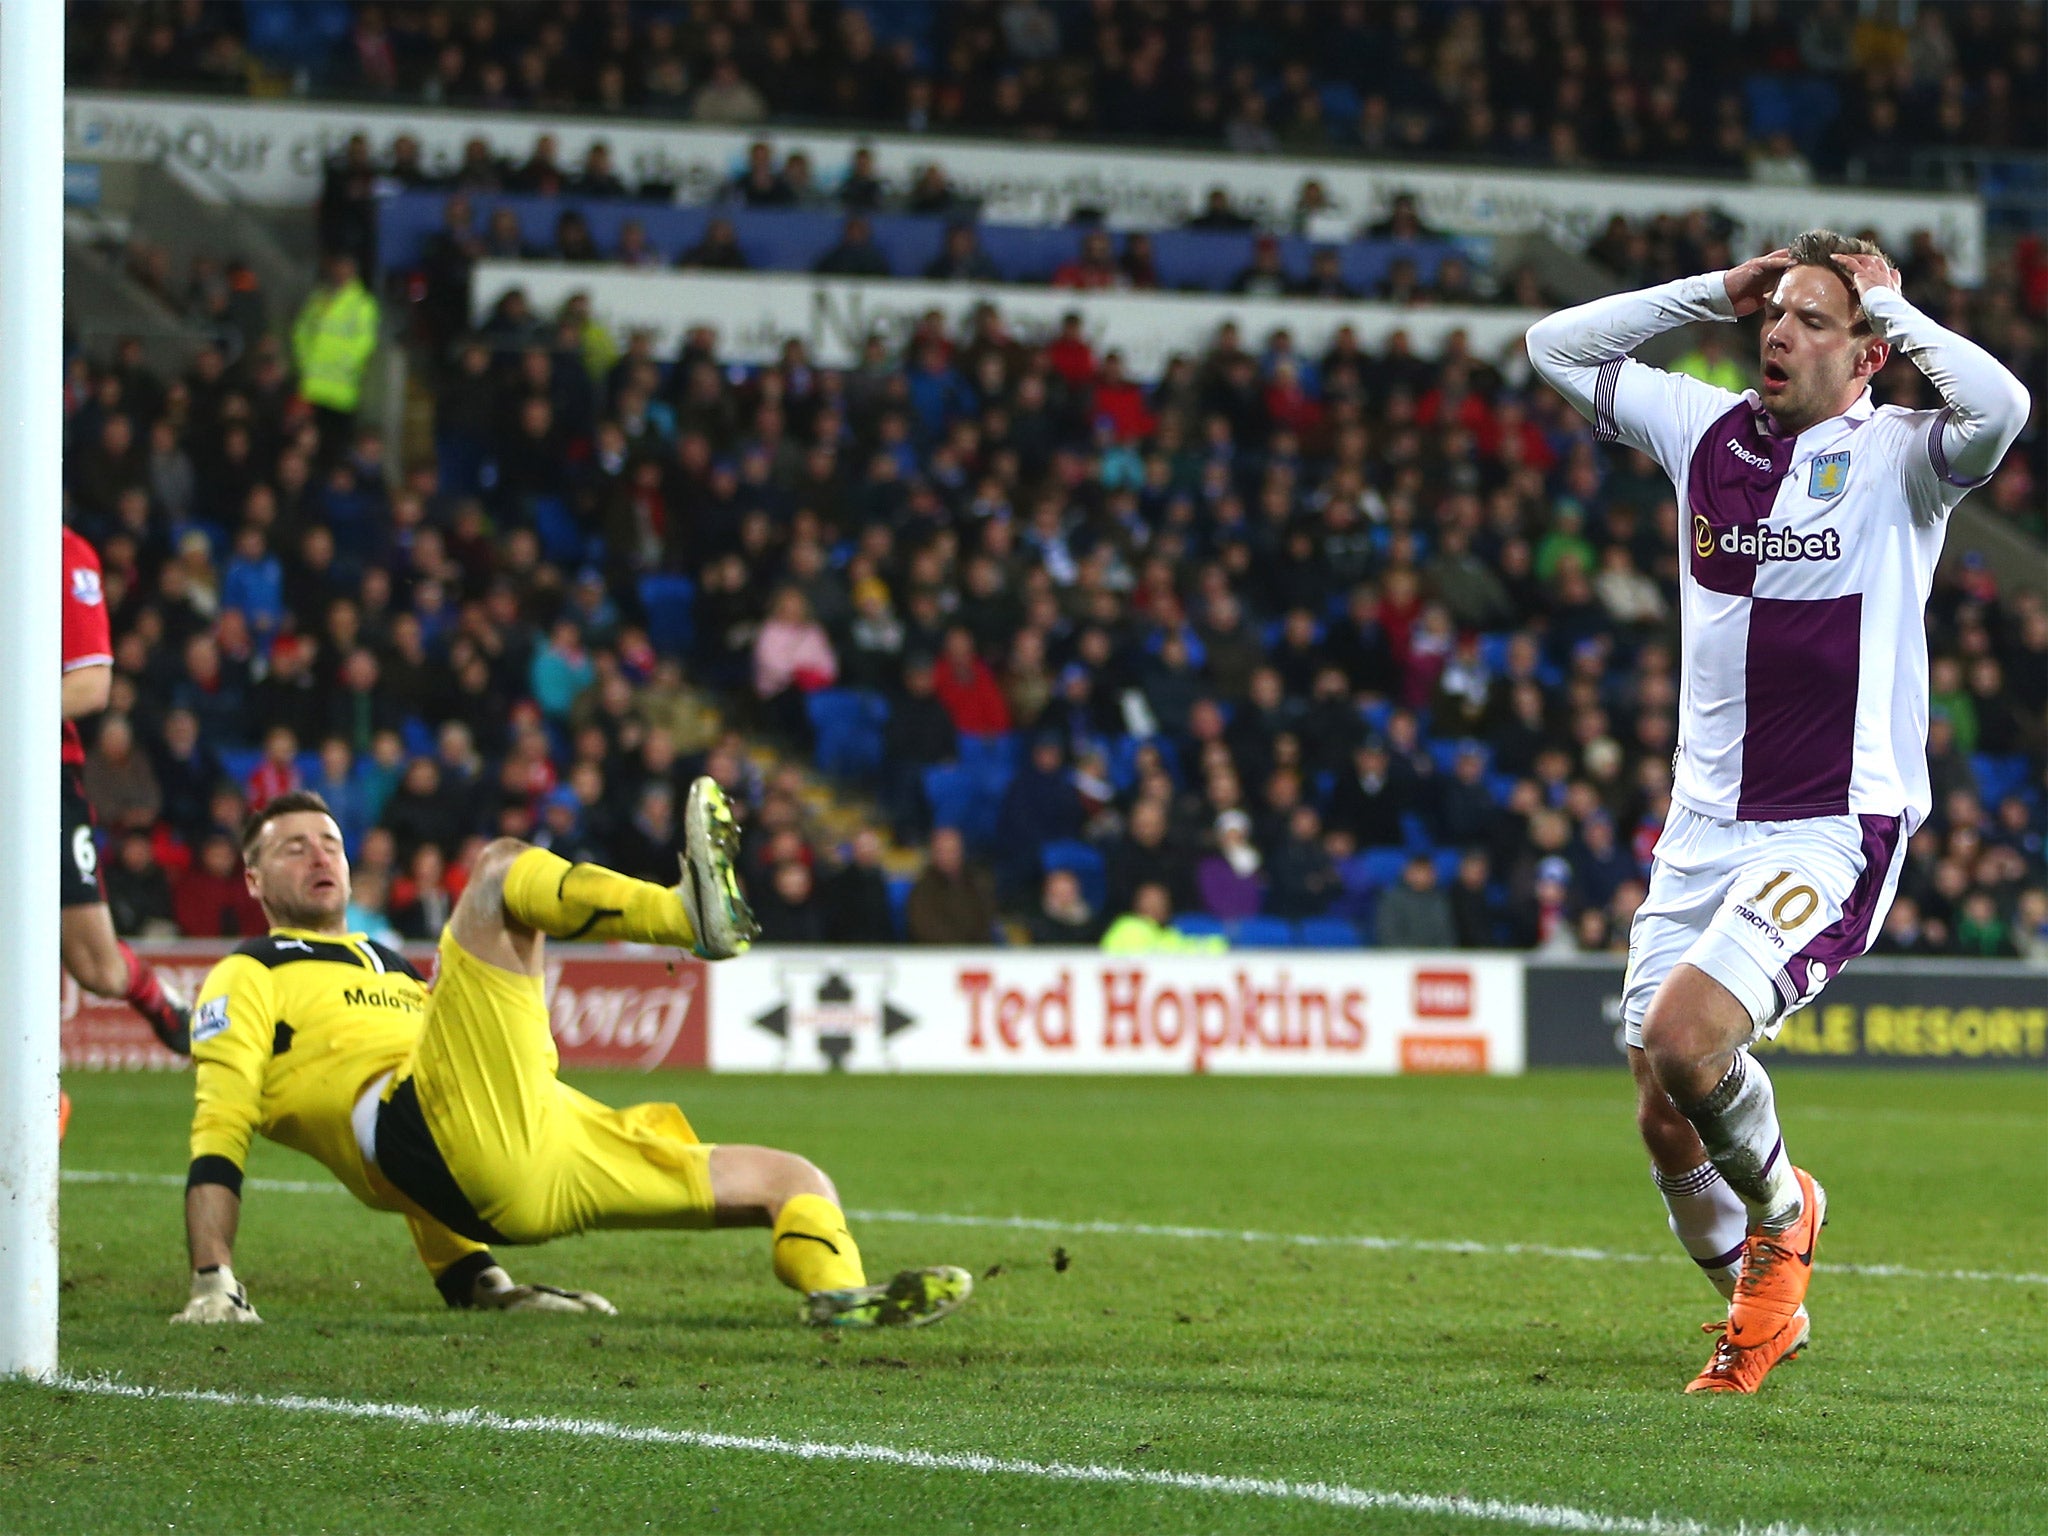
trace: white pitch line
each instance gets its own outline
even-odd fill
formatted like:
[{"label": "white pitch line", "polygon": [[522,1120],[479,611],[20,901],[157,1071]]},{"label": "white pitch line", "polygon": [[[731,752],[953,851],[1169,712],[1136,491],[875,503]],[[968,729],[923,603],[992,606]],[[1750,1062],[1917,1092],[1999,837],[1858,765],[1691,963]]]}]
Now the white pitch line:
[{"label": "white pitch line", "polygon": [[[1485,1256],[1527,1256],[1594,1262],[1690,1264],[1690,1260],[1678,1254],[1651,1254],[1527,1243],[1490,1244],[1467,1240],[1397,1238],[1366,1235],[1291,1234],[1262,1231],[1100,1221],[1070,1222],[1024,1217],[1000,1217],[879,1210],[849,1210],[848,1216],[862,1221],[1027,1231],[1066,1235],[1099,1235],[1361,1249],[1370,1251],[1431,1253]],[[1884,1279],[1945,1280],[2048,1285],[2048,1273],[1915,1269],[1902,1266],[1816,1262],[1815,1271]]]},{"label": "white pitch line", "polygon": [[[1448,1254],[1487,1257],[1534,1257],[1573,1261],[1639,1264],[1690,1263],[1680,1254],[1646,1254],[1591,1247],[1354,1235],[1305,1234],[1109,1221],[1066,1221],[1030,1217],[851,1209],[847,1216],[865,1222],[1033,1232],[1060,1235],[1129,1237],[1355,1249],[1375,1252]],[[1865,1278],[2048,1285],[2048,1273],[1919,1269],[1894,1264],[1817,1263],[1817,1271]],[[183,1187],[185,1179],[180,1175],[67,1170],[61,1176],[67,1182]],[[297,1194],[347,1194],[340,1184],[250,1178],[244,1181],[244,1190]]]},{"label": "white pitch line", "polygon": [[[183,1188],[187,1181],[184,1175],[64,1169],[60,1178],[66,1183],[134,1185]],[[348,1195],[349,1191],[337,1182],[292,1181],[245,1177],[242,1187],[246,1190],[275,1193]]]},{"label": "white pitch line", "polygon": [[601,1420],[547,1416],[509,1416],[478,1408],[447,1410],[416,1405],[301,1396],[152,1388],[108,1379],[59,1376],[49,1385],[83,1394],[132,1400],[189,1403],[387,1422],[422,1428],[479,1429],[508,1434],[547,1435],[661,1447],[752,1453],[817,1462],[865,1463],[921,1471],[1016,1477],[1056,1482],[1126,1486],[1483,1521],[1534,1529],[1611,1536],[1817,1536],[1809,1526],[1782,1523],[1721,1527],[1682,1517],[1609,1515],[1565,1505],[1368,1489],[1337,1483],[1129,1468],[1097,1464],[1031,1460],[978,1453],[944,1453],[857,1442],[835,1443],[623,1424]]}]

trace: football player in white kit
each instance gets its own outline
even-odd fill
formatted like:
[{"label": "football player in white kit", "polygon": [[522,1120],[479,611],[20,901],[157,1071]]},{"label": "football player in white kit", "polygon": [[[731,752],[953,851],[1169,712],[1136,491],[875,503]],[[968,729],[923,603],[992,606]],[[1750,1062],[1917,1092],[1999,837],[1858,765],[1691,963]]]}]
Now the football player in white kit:
[{"label": "football player in white kit", "polygon": [[[1992,474],[2030,413],[2027,389],[1990,354],[1916,310],[1875,244],[1818,229],[1740,266],[1582,305],[1545,318],[1526,337],[1533,367],[1593,422],[1596,440],[1624,442],[1655,457],[1678,489],[1683,657],[1672,811],[1656,848],[1649,893],[1633,924],[1624,994],[1625,1041],[1638,1089],[1638,1121],[1675,1234],[1730,1302],[1710,1361],[1687,1391],[1750,1392],[1809,1336],[1805,1297],[1826,1192],[1786,1151],[1766,1070],[1747,1051],[1871,944],[1894,897],[1906,840],[1931,808],[1925,752],[1929,686],[1924,611],[1950,510]],[[1692,322],[1730,321],[1762,309],[1761,389],[1739,395],[1637,362],[1626,354],[1657,333]],[[1868,385],[1897,347],[1939,390],[1939,410],[1874,406]]]}]

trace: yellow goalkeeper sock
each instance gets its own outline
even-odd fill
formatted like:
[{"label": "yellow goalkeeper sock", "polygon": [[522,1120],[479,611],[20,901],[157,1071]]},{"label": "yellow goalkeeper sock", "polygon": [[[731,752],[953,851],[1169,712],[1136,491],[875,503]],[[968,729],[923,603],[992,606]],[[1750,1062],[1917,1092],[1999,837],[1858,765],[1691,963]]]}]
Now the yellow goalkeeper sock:
[{"label": "yellow goalkeeper sock", "polygon": [[820,1195],[803,1194],[786,1201],[773,1226],[773,1266],[776,1277],[787,1286],[802,1293],[860,1287],[867,1283],[860,1254],[839,1206]]},{"label": "yellow goalkeeper sock", "polygon": [[679,895],[673,890],[592,864],[571,864],[549,850],[532,847],[518,856],[504,877],[504,906],[509,915],[524,925],[560,939],[626,940],[684,948],[693,948],[696,936]]}]

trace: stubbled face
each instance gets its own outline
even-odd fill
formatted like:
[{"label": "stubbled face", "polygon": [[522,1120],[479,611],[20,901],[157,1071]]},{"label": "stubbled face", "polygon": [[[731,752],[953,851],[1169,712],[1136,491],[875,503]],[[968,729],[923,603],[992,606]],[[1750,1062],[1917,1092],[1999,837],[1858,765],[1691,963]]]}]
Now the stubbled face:
[{"label": "stubbled face", "polygon": [[1797,433],[1848,408],[1866,381],[1883,364],[1887,353],[1886,345],[1866,330],[1855,294],[1830,268],[1797,265],[1785,273],[1764,308],[1760,338],[1761,398],[1781,432]]},{"label": "stubbled face", "polygon": [[318,811],[298,811],[279,816],[267,824],[247,858],[246,883],[273,925],[312,930],[336,928],[342,923],[350,897],[350,872],[341,834],[333,818]]}]

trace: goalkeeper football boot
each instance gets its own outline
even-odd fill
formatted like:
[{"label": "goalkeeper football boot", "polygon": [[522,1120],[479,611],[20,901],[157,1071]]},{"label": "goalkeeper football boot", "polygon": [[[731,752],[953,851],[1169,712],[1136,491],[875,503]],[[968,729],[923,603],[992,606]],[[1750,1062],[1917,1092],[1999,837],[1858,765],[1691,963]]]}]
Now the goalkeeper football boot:
[{"label": "goalkeeper football boot", "polygon": [[748,950],[760,929],[741,891],[735,866],[740,844],[739,829],[723,791],[712,777],[697,777],[690,789],[685,806],[685,848],[681,856],[682,880],[676,888],[696,938],[691,951],[700,958],[713,961],[731,958]]},{"label": "goalkeeper football boot", "polygon": [[1767,1344],[1779,1337],[1800,1310],[1810,1282],[1817,1234],[1826,1221],[1826,1193],[1805,1169],[1793,1169],[1802,1198],[1802,1209],[1797,1219],[1782,1232],[1751,1230],[1745,1241],[1743,1258],[1728,1316],[1728,1343],[1743,1350]]},{"label": "goalkeeper football boot", "polygon": [[968,1271],[951,1265],[901,1271],[886,1285],[810,1292],[806,1297],[803,1316],[813,1326],[863,1328],[930,1325],[958,1310],[969,1298],[974,1284]]},{"label": "goalkeeper football boot", "polygon": [[1685,1389],[1686,1394],[1707,1393],[1753,1394],[1776,1364],[1796,1356],[1810,1337],[1810,1319],[1804,1306],[1797,1309],[1790,1323],[1776,1336],[1762,1344],[1746,1348],[1738,1347],[1731,1343],[1729,1325],[1725,1319],[1702,1325],[1702,1331],[1719,1334],[1709,1363]]}]

